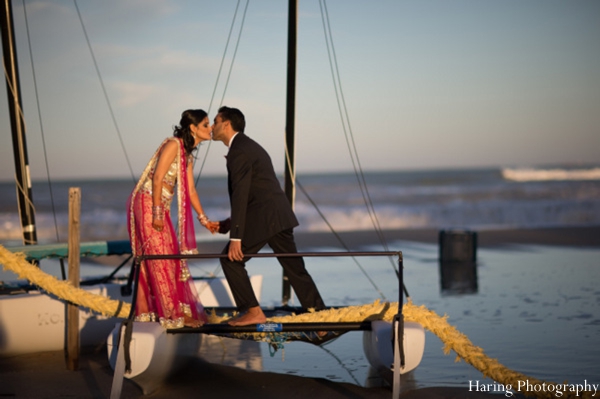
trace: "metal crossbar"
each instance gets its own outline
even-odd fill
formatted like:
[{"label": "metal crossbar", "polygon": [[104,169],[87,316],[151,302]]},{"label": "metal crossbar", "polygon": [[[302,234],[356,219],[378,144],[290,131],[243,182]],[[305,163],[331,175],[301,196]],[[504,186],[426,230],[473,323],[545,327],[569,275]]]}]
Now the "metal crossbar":
[{"label": "metal crossbar", "polygon": [[[392,332],[392,345],[394,353],[392,398],[398,398],[400,390],[400,370],[405,364],[405,357],[403,345],[404,337],[404,320],[402,312],[404,291],[403,278],[403,259],[402,252],[384,251],[386,252],[316,252],[294,253],[261,253],[245,255],[245,260],[252,258],[319,257],[392,256],[398,256],[398,276],[399,290],[398,311],[394,318]],[[366,321],[357,323],[272,323],[256,324],[245,326],[231,326],[227,324],[206,324],[198,328],[185,327],[180,329],[168,330],[171,334],[194,333],[212,334],[274,332],[350,331],[371,330],[371,322]],[[134,268],[135,281],[134,292],[129,320],[133,321],[139,274],[139,264],[145,260],[172,259],[201,259],[226,258],[228,254],[174,254],[172,255],[140,255],[135,257]],[[124,346],[125,355],[128,355],[128,341]]]},{"label": "metal crossbar", "polygon": [[297,332],[320,331],[371,331],[371,321],[365,321],[363,322],[338,322],[296,323],[273,323],[253,324],[245,326],[233,326],[226,324],[205,324],[198,328],[186,327],[167,330],[167,333],[173,334],[200,333],[215,334],[252,333],[275,332]]},{"label": "metal crossbar", "polygon": [[[402,263],[402,252],[398,251],[391,251],[379,252],[373,251],[371,252],[315,252],[293,253],[283,253],[279,254],[271,253],[261,253],[244,255],[246,258],[293,257],[340,257],[363,256],[399,256],[399,262]],[[136,257],[137,261],[164,259],[196,259],[219,258],[226,258],[228,254],[174,254],[172,255],[140,255]]]}]

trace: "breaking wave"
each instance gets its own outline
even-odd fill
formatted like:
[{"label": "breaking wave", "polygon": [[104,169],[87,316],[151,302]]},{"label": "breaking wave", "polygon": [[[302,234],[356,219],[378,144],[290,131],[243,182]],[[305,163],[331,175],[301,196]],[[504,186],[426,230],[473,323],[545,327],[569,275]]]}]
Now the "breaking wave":
[{"label": "breaking wave", "polygon": [[562,169],[558,168],[554,169],[517,168],[506,168],[502,169],[502,177],[507,180],[522,182],[535,181],[548,181],[553,180],[557,181],[564,180],[600,180],[600,168],[585,169]]}]

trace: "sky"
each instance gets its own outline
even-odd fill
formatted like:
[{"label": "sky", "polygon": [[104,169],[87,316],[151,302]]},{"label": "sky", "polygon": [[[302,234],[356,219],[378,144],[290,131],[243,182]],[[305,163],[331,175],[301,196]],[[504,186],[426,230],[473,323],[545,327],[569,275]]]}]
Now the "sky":
[{"label": "sky", "polygon": [[[296,166],[298,174],[351,171],[354,165],[348,148],[355,148],[363,171],[586,165],[600,162],[600,1],[528,0],[386,0],[299,0],[296,114]],[[267,149],[279,174],[284,170],[284,153],[288,1],[271,0],[240,1],[166,0],[13,0],[13,9],[30,169],[33,180],[64,179],[137,178],[161,141],[170,135],[184,109],[203,108],[213,119],[220,104],[239,108],[246,115],[247,133]],[[0,181],[14,180],[14,162],[6,90],[3,84],[0,93]],[[225,146],[218,141],[200,146],[198,168],[203,161],[202,175],[225,175]],[[326,8],[330,27],[324,30],[322,11]],[[94,55],[93,59],[78,14],[78,9]],[[324,31],[330,31],[333,43],[328,47]],[[331,68],[330,55],[335,54],[337,69]],[[337,95],[333,76],[339,76]],[[230,28],[231,41],[224,56]],[[101,77],[95,72],[94,57]]]}]

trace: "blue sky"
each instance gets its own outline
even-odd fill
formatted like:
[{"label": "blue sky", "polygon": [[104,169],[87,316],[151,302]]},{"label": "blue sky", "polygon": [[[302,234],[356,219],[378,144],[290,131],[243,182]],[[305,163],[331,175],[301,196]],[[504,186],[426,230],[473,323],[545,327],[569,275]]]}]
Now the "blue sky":
[{"label": "blue sky", "polygon": [[[327,0],[327,5],[346,108],[363,170],[399,170],[567,164],[582,165],[600,161],[600,1],[533,0],[525,1],[456,0],[372,1]],[[171,133],[183,110],[196,107],[208,110],[237,1],[77,0],[78,6],[136,179],[159,143]],[[54,179],[79,178],[132,177],[72,0],[25,1],[50,175]],[[251,0],[223,104],[240,108],[247,117],[247,132],[268,150],[279,173],[283,170],[287,47],[287,1],[278,0]],[[301,173],[353,170],[332,81],[319,0],[299,0],[296,132],[297,171]],[[22,0],[13,3],[31,173],[34,180],[46,178],[46,170]],[[5,86],[0,94],[0,181],[12,180],[14,167]],[[221,101],[246,1],[240,1],[238,19],[210,112],[211,120]],[[209,175],[225,174],[225,147],[217,141],[210,145],[203,173]],[[203,157],[207,147],[206,143],[199,153]]]}]

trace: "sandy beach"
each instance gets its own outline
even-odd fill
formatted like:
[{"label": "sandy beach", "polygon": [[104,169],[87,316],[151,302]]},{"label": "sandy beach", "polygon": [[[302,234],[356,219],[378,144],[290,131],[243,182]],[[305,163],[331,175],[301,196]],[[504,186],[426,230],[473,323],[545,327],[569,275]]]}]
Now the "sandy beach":
[{"label": "sandy beach", "polygon": [[[155,393],[145,396],[135,384],[128,380],[124,380],[121,398],[185,398],[190,397],[223,398],[235,397],[258,398],[391,398],[391,389],[387,387],[368,388],[345,382],[334,382],[326,378],[312,378],[269,372],[256,372],[194,359],[184,371],[173,377]],[[67,371],[63,351],[42,353],[0,358],[0,397],[29,398],[109,398],[113,379],[113,373],[106,356],[106,346],[96,348],[84,348],[81,353],[78,371]],[[482,231],[478,232],[478,246],[484,248],[508,249],[516,245],[542,245],[564,247],[600,247],[600,226],[583,227]],[[406,399],[427,398],[476,398],[499,397],[496,393],[469,392],[467,388],[445,387],[428,387],[404,392],[401,397]],[[389,242],[408,241],[434,244],[438,242],[438,229],[384,231]],[[322,247],[329,249],[340,247],[335,237],[324,233],[297,233],[297,240],[300,251]],[[362,246],[378,243],[375,234],[363,232],[339,233],[351,250],[360,250]],[[223,243],[218,241],[201,244],[200,249],[206,252],[220,252]],[[397,251],[403,248],[390,248]]]}]

